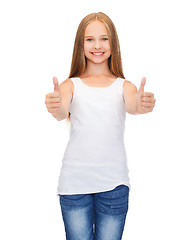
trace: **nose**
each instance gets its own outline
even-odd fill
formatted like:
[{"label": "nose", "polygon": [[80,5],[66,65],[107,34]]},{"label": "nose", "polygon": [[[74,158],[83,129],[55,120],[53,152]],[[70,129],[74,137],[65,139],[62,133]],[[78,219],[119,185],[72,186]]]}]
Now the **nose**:
[{"label": "nose", "polygon": [[97,50],[98,49],[100,48],[100,44],[99,40],[96,40],[94,44],[94,46]]}]

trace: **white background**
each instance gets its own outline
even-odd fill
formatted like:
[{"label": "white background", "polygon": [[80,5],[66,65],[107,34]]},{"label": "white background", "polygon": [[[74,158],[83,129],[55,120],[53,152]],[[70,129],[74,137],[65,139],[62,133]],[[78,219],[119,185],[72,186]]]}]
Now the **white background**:
[{"label": "white background", "polygon": [[1,90],[0,96],[1,114],[0,134],[1,138],[0,165],[0,238],[4,240],[11,239],[29,240],[34,239],[61,240],[65,239],[64,228],[56,192],[62,157],[68,140],[68,126],[64,120],[60,122],[55,119],[47,112],[44,101],[46,93],[53,91],[52,77],[56,75],[60,83],[67,78],[70,70],[74,40],[78,25],[83,18],[90,13],[101,11],[107,14],[115,24],[119,36],[125,77],[139,88],[142,76],[146,77],[146,84],[145,91],[155,92],[156,104],[154,111],[148,114],[136,116],[127,114],[125,137],[131,185],[128,214],[123,235],[124,240],[138,240],[142,239],[159,240],[185,239],[194,240],[195,236],[194,228],[195,224],[195,181],[194,166],[195,156],[194,152],[195,116],[194,112],[195,46],[194,26],[195,18],[193,0],[165,0],[161,1],[155,0],[118,1],[108,0],[91,1],[39,0],[28,1],[24,0],[7,0],[0,3],[1,42],[0,47],[0,68]]}]

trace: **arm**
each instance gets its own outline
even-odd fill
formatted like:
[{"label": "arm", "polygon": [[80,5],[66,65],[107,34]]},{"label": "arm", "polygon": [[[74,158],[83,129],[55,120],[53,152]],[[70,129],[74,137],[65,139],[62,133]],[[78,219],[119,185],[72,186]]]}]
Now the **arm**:
[{"label": "arm", "polygon": [[136,101],[137,95],[137,89],[135,85],[129,81],[125,80],[123,86],[123,93],[125,104],[126,112],[128,112],[130,114],[139,114],[137,110],[137,105]]}]

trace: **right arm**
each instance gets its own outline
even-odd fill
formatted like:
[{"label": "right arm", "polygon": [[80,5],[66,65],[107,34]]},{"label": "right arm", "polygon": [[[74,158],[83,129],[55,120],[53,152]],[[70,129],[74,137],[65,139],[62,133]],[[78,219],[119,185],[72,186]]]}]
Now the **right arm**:
[{"label": "right arm", "polygon": [[54,118],[55,118],[59,121],[67,118],[68,116],[70,104],[72,99],[73,91],[74,86],[71,80],[69,79],[66,80],[59,85],[56,77],[53,78],[54,86],[54,92],[48,94],[47,93],[45,102],[48,112],[50,112]]}]

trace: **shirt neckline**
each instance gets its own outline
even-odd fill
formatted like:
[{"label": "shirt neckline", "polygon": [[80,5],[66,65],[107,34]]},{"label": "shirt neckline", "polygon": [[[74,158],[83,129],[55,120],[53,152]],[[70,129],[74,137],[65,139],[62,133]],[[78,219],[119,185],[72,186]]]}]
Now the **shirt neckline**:
[{"label": "shirt neckline", "polygon": [[106,87],[97,87],[89,86],[82,81],[80,77],[77,77],[81,83],[83,85],[87,87],[87,88],[91,88],[102,89],[106,89],[112,87],[115,83],[116,85],[117,80],[118,82],[119,77],[116,78],[114,82],[110,85]]}]

